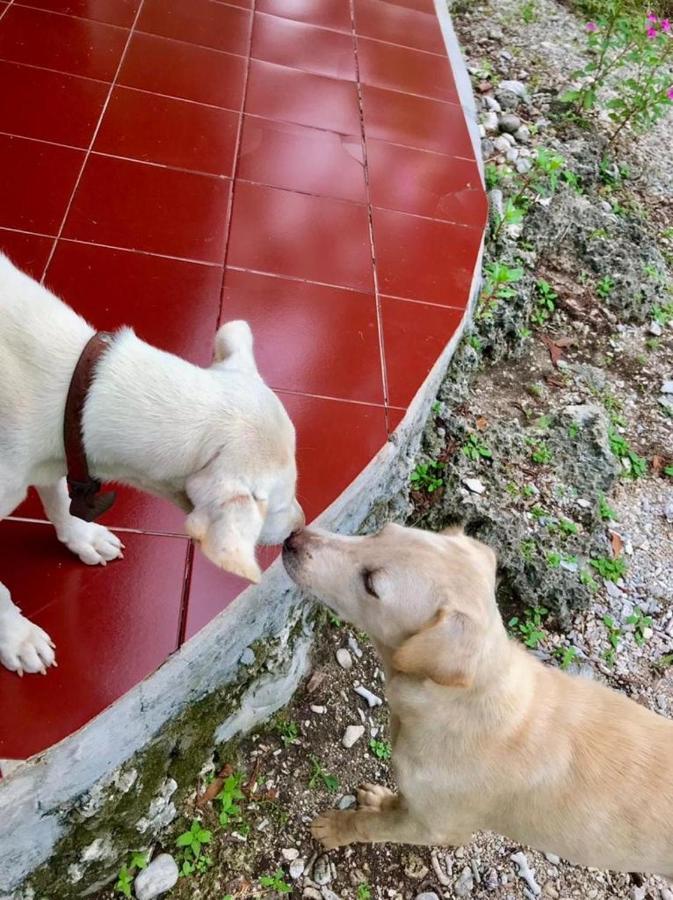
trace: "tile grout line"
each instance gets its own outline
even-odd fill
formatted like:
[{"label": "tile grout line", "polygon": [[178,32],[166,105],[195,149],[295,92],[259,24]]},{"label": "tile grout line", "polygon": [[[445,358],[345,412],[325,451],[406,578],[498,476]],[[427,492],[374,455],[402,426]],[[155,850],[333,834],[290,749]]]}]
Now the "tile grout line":
[{"label": "tile grout line", "polygon": [[384,414],[386,433],[389,434],[388,419],[388,412],[389,396],[387,370],[384,343],[383,322],[381,296],[379,287],[373,225],[373,209],[371,199],[366,140],[362,86],[358,53],[355,17],[354,0],[349,0],[349,5],[351,20],[351,32],[356,74],[356,89],[358,101],[363,159],[363,173],[365,182],[368,218],[368,229],[376,310],[379,350],[379,357],[382,381],[384,405]]},{"label": "tile grout line", "polygon": [[224,293],[227,263],[229,251],[229,245],[232,223],[238,171],[239,172],[240,154],[245,116],[245,112],[252,57],[252,46],[256,7],[256,0],[253,0],[250,12],[250,26],[248,40],[248,53],[246,62],[239,118],[238,130],[235,144],[233,166],[231,177],[231,186],[226,218],[224,255],[222,263],[222,275],[220,289],[220,300],[217,313],[216,330],[222,318],[224,303]]},{"label": "tile grout line", "polygon": [[193,572],[195,549],[194,542],[190,539],[188,543],[183,576],[183,584],[180,605],[180,613],[178,625],[176,650],[180,649],[185,641],[189,608],[189,599],[191,588],[191,580]]},{"label": "tile grout line", "polygon": [[88,148],[85,152],[84,158],[77,177],[68,203],[65,210],[58,233],[55,237],[51,251],[45,265],[41,281],[43,283],[54,256],[60,239],[62,235],[76,194],[80,184],[94,144],[98,135],[120,72],[124,62],[137,23],[143,8],[144,0],[140,0],[132,25],[128,32],[127,38],[112,80],[110,83],[109,88]]}]

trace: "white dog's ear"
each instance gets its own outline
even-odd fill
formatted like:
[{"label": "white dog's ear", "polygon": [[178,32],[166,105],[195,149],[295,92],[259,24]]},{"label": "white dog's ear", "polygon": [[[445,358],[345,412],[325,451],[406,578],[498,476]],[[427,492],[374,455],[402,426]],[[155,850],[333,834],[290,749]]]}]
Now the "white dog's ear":
[{"label": "white dog's ear", "polygon": [[478,649],[478,629],[475,621],[463,612],[440,608],[435,616],[423,629],[409,638],[393,654],[393,668],[405,673],[432,680],[441,685],[459,688],[470,687],[474,678]]},{"label": "white dog's ear", "polygon": [[237,368],[257,370],[253,352],[253,335],[248,323],[242,320],[235,320],[224,324],[218,330],[215,337],[214,356],[214,365],[230,365]]}]

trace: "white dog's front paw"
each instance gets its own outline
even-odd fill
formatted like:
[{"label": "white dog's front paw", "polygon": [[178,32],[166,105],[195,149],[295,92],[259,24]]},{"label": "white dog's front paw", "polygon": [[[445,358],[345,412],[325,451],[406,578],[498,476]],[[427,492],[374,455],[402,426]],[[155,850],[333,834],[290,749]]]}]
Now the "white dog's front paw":
[{"label": "white dog's front paw", "polygon": [[109,561],[123,557],[124,546],[117,536],[104,527],[97,524],[74,518],[65,527],[59,530],[58,537],[81,561],[88,565],[105,565]]},{"label": "white dog's front paw", "polygon": [[46,668],[56,664],[55,660],[54,645],[47,633],[22,615],[18,609],[13,609],[0,616],[0,664],[22,676],[24,672],[46,674]]}]

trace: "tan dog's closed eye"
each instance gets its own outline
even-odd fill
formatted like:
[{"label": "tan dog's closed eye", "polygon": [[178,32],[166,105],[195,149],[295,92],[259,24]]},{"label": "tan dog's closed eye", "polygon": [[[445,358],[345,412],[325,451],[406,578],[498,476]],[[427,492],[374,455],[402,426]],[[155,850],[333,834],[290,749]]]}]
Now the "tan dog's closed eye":
[{"label": "tan dog's closed eye", "polygon": [[604,686],[543,665],[507,635],[495,601],[496,556],[489,548],[454,528],[440,535],[388,524],[378,535],[350,538],[308,529],[292,536],[284,546],[283,560],[290,577],[370,636],[384,663],[393,726],[393,767],[400,792],[396,795],[381,786],[366,785],[360,792],[358,810],[331,810],[313,822],[313,835],[329,848],[357,841],[426,844],[463,844],[478,830],[495,830],[522,844],[555,853],[577,864],[630,872],[639,871],[673,877],[673,723]]}]

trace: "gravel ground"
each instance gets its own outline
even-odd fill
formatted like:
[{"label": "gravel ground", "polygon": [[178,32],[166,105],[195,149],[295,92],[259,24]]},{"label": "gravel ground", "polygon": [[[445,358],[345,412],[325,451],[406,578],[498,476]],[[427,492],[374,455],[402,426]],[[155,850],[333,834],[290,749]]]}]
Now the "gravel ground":
[{"label": "gravel ground", "polygon": [[[462,848],[352,847],[324,854],[311,839],[308,825],[324,807],[352,805],[357,786],[365,780],[391,784],[384,679],[368,640],[327,615],[323,615],[311,674],[286,711],[205,768],[202,780],[180,813],[179,827],[162,846],[183,864],[184,851],[175,847],[176,836],[198,819],[212,833],[197,874],[180,879],[170,898],[215,900],[285,894],[310,900],[482,898],[497,900],[543,897],[559,900],[673,900],[672,890],[659,879],[584,869],[519,846],[499,835],[482,834]],[[622,478],[607,502],[601,536],[613,559],[623,561],[623,573],[616,582],[598,578],[591,605],[562,622],[543,617],[541,639],[535,652],[554,666],[563,663],[583,676],[601,679],[662,714],[673,717],[673,481],[662,473],[673,461],[673,395],[661,392],[665,382],[673,379],[673,326],[650,321],[626,325],[612,312],[570,301],[585,289],[578,263],[567,284],[556,282],[561,307],[543,331],[534,333],[524,355],[483,369],[473,382],[465,414],[488,441],[489,430],[513,424],[525,426],[534,418],[560,415],[567,406],[600,402],[614,415],[616,398],[620,420],[618,431],[650,465],[644,478]],[[474,81],[516,79],[525,83],[533,99],[524,124],[535,124],[539,140],[563,141],[548,120],[548,106],[584,58],[583,20],[554,0],[498,0],[498,4],[456,2],[452,9]],[[628,141],[620,153],[635,173],[619,199],[641,209],[654,232],[671,224],[673,116],[640,141]],[[512,505],[532,540],[567,516],[581,521],[584,497],[559,491],[553,465],[512,474]],[[497,130],[486,139],[491,161],[515,164],[530,157],[530,134],[493,147]],[[423,519],[442,498],[413,496],[409,520]],[[488,461],[481,461],[474,472],[488,488]],[[440,414],[430,428],[435,443],[444,435]],[[560,360],[550,358],[549,339],[562,345]],[[673,245],[665,239],[659,245],[670,267]],[[362,687],[376,695],[368,699],[357,692]],[[484,101],[484,120],[494,110]],[[224,800],[212,799],[224,789]]]}]

